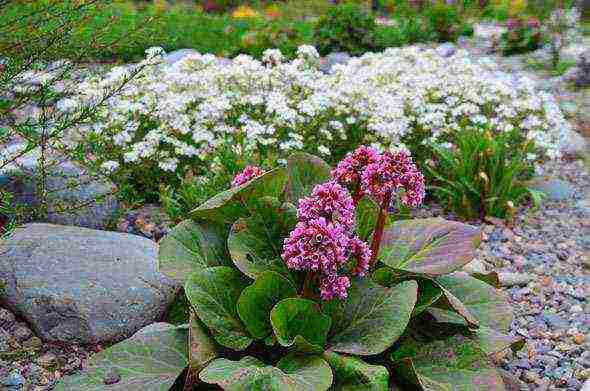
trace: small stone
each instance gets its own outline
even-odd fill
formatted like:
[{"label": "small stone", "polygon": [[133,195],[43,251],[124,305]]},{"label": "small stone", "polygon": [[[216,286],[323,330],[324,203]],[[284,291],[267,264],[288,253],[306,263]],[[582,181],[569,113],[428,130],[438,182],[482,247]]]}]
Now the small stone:
[{"label": "small stone", "polygon": [[36,336],[32,336],[32,337],[22,343],[22,346],[26,348],[34,350],[38,350],[42,348],[43,345],[41,340],[37,337]]},{"label": "small stone", "polygon": [[19,325],[14,331],[13,334],[16,339],[20,342],[22,342],[28,339],[33,336],[31,330],[27,327],[23,325]]},{"label": "small stone", "polygon": [[536,372],[529,370],[525,371],[524,371],[522,375],[522,380],[523,380],[528,383],[535,383],[540,380],[539,376]]},{"label": "small stone", "polygon": [[10,330],[14,324],[16,320],[14,315],[10,311],[6,310],[8,309],[0,308],[0,326],[8,330]]},{"label": "small stone", "polygon": [[57,364],[57,356],[54,354],[50,352],[46,352],[41,356],[37,359],[37,363],[43,367],[46,368],[54,366]]},{"label": "small stone", "polygon": [[18,370],[12,370],[8,375],[1,379],[0,380],[0,384],[10,387],[19,387],[23,385],[25,381],[24,377],[21,374]]},{"label": "small stone", "polygon": [[585,335],[583,334],[575,334],[573,337],[574,343],[578,344],[579,345],[583,344],[585,340]]},{"label": "small stone", "polygon": [[544,320],[547,325],[553,328],[565,328],[569,327],[569,322],[558,315],[554,313],[547,311],[543,311],[542,315],[541,315],[543,320]]},{"label": "small stone", "polygon": [[110,385],[118,383],[121,379],[121,378],[120,374],[114,369],[112,369],[104,376],[103,381],[105,385]]}]

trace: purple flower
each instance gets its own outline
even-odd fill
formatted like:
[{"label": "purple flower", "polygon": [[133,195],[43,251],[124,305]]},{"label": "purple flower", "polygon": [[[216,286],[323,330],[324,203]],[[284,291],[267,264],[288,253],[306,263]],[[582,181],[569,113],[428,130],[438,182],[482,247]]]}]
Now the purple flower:
[{"label": "purple flower", "polygon": [[355,266],[351,270],[352,274],[361,277],[365,276],[369,268],[369,265],[372,253],[368,245],[356,236],[349,240],[349,247],[351,255],[356,262]]},{"label": "purple flower", "polygon": [[289,235],[284,241],[282,257],[290,269],[316,271],[326,274],[334,274],[340,266],[346,263],[348,259],[348,245],[349,237],[341,225],[329,223],[325,218],[321,217],[308,221],[300,221]]},{"label": "purple flower", "polygon": [[257,166],[251,165],[248,166],[241,172],[236,175],[235,176],[232,181],[232,187],[237,187],[242,185],[264,174],[263,169]]},{"label": "purple flower", "polygon": [[366,166],[377,161],[379,157],[379,153],[375,148],[368,146],[360,146],[355,151],[349,152],[341,162],[332,170],[331,174],[332,178],[342,185],[354,185],[360,182],[362,173]]},{"label": "purple flower", "polygon": [[353,201],[348,191],[344,187],[333,181],[315,186],[310,196],[299,200],[298,211],[298,220],[301,222],[307,222],[319,218],[323,218],[331,222],[336,225],[341,225],[348,231],[352,231],[355,223],[355,211]]},{"label": "purple flower", "polygon": [[350,286],[350,281],[348,277],[344,276],[339,276],[335,274],[331,274],[323,276],[320,285],[320,295],[323,300],[330,300],[336,298],[343,299],[347,299],[347,290]]},{"label": "purple flower", "polygon": [[401,199],[402,203],[407,206],[419,206],[423,200],[425,193],[425,184],[424,177],[414,164],[409,153],[405,151],[398,152],[386,152],[382,153],[377,161],[368,165],[362,175],[362,185],[364,192],[374,198],[383,207],[388,207],[388,205],[382,205],[392,196],[401,191],[405,192]]}]

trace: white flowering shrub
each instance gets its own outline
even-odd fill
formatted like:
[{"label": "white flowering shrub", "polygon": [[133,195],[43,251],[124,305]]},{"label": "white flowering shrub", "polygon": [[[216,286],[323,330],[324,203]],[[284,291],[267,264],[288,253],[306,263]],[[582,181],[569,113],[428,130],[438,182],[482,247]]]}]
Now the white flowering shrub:
[{"label": "white flowering shrub", "polygon": [[[434,50],[423,50],[417,47],[391,48],[379,54],[368,53],[343,65],[336,65],[330,74],[321,72],[318,54],[312,46],[301,46],[296,59],[286,63],[278,50],[268,50],[261,61],[241,55],[228,62],[207,54],[190,55],[172,65],[162,63],[154,66],[134,80],[97,112],[93,122],[81,126],[72,146],[91,155],[89,160],[116,175],[144,183],[147,191],[153,191],[154,185],[177,181],[189,171],[198,175],[214,166],[217,148],[230,146],[239,155],[259,163],[275,162],[293,151],[304,150],[334,161],[361,143],[390,147],[402,143],[420,157],[417,149],[428,140],[445,141],[455,132],[471,126],[491,128],[493,132],[512,132],[516,142],[535,142],[537,154],[530,158],[557,157],[569,127],[552,96],[536,90],[533,81],[500,73],[493,62],[475,61],[462,51],[449,58],[442,57]],[[116,69],[104,78],[81,83],[76,101],[92,99],[108,80],[119,77],[122,69]],[[63,105],[70,108],[79,102]]]}]

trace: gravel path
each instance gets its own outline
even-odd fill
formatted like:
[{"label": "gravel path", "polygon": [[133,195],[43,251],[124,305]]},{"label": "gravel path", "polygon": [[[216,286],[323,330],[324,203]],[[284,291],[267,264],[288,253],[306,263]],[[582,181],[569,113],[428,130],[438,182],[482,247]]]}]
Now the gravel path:
[{"label": "gravel path", "polygon": [[556,164],[547,168],[547,173],[571,184],[572,196],[562,201],[545,200],[539,209],[521,210],[511,227],[500,224],[484,226],[484,239],[476,257],[489,269],[513,277],[504,282],[506,291],[514,308],[515,316],[511,333],[527,338],[526,347],[512,357],[506,357],[500,365],[523,381],[521,390],[543,390],[557,389],[580,390],[585,380],[590,378],[590,178],[589,169],[580,161]]}]

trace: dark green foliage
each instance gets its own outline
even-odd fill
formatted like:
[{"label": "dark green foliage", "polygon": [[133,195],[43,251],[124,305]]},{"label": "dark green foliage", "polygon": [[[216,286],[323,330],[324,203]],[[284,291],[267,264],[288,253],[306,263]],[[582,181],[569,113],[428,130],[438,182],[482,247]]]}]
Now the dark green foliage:
[{"label": "dark green foliage", "polygon": [[327,15],[321,17],[316,26],[314,32],[314,41],[318,49],[319,53],[324,55],[333,52],[346,52],[352,55],[358,55],[375,48],[375,38],[376,24],[373,16],[369,14],[359,6],[351,3],[345,3],[330,10]]},{"label": "dark green foliage", "polygon": [[461,34],[470,35],[469,32],[473,33],[472,27],[470,31],[469,26],[465,25],[456,6],[446,4],[442,2],[437,2],[436,4],[426,10],[426,18],[428,21],[432,30],[436,31],[437,38],[439,42],[455,41]]},{"label": "dark green foliage", "polygon": [[533,152],[531,144],[519,139],[516,133],[502,133],[493,135],[489,132],[478,129],[465,129],[454,134],[453,144],[457,145],[455,149],[448,149],[440,145],[431,144],[434,161],[432,165],[426,165],[425,169],[433,184],[431,188],[437,198],[450,210],[466,218],[483,218],[488,215],[503,218],[514,212],[516,206],[523,202],[530,193],[523,182],[531,173],[532,167],[526,156]]},{"label": "dark green foliage", "polygon": [[540,22],[535,18],[524,19],[518,18],[509,18],[506,24],[508,30],[501,35],[501,48],[504,55],[520,54],[539,49],[543,43],[543,39]]}]

